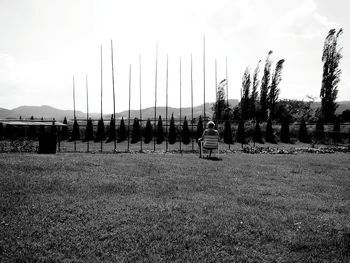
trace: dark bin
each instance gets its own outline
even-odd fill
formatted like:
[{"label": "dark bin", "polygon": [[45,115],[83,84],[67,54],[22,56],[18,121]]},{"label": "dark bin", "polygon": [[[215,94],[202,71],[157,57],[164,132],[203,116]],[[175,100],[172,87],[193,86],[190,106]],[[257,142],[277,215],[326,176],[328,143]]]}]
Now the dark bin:
[{"label": "dark bin", "polygon": [[38,153],[41,154],[55,154],[56,152],[57,134],[47,133],[43,134],[42,133],[39,137],[39,149]]}]

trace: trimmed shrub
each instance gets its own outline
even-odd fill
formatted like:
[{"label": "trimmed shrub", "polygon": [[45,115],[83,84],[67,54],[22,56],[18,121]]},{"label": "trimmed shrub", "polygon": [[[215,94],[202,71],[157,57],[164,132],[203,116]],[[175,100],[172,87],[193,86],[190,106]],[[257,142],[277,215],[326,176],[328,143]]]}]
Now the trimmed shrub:
[{"label": "trimmed shrub", "polygon": [[266,131],[265,138],[266,142],[273,143],[277,143],[275,139],[274,132],[272,126],[272,120],[269,118],[266,125]]},{"label": "trimmed shrub", "polygon": [[173,114],[172,114],[170,122],[169,133],[169,137],[168,139],[170,145],[175,144],[176,140],[176,131],[175,127]]},{"label": "trimmed shrub", "polygon": [[186,145],[190,143],[190,134],[188,124],[187,118],[185,117],[182,129],[182,143],[184,143]]},{"label": "trimmed shrub", "polygon": [[137,118],[134,118],[133,128],[132,130],[131,139],[131,143],[133,144],[139,142],[141,137],[139,121]]},{"label": "trimmed shrub", "polygon": [[308,143],[309,141],[309,137],[307,133],[307,129],[305,120],[306,119],[302,118],[299,128],[299,141],[304,143]]},{"label": "trimmed shrub", "polygon": [[244,126],[244,121],[242,120],[241,119],[238,126],[237,137],[237,142],[241,143],[242,144],[246,144],[246,138]]},{"label": "trimmed shrub", "polygon": [[339,117],[335,117],[333,127],[332,138],[334,143],[338,143],[341,142],[340,126],[340,122],[338,118]]},{"label": "trimmed shrub", "polygon": [[113,115],[111,115],[110,125],[109,126],[109,130],[107,142],[110,142],[115,140],[116,138],[115,122],[114,117],[113,119]]},{"label": "trimmed shrub", "polygon": [[290,137],[289,122],[288,118],[283,118],[281,126],[280,138],[283,143],[290,143]]},{"label": "trimmed shrub", "polygon": [[85,141],[90,141],[94,140],[93,131],[93,124],[91,118],[89,118],[89,120],[87,122],[85,133]]},{"label": "trimmed shrub", "polygon": [[227,120],[225,121],[224,134],[224,142],[227,144],[233,144],[233,139],[231,126],[231,122]]},{"label": "trimmed shrub", "polygon": [[148,118],[145,129],[145,136],[144,140],[145,144],[147,144],[151,142],[152,140],[152,127],[150,119]]},{"label": "trimmed shrub", "polygon": [[255,129],[254,132],[253,137],[253,141],[257,143],[262,143],[260,144],[264,143],[262,139],[261,129],[260,128],[259,121],[256,121]]},{"label": "trimmed shrub", "polygon": [[124,121],[123,117],[122,117],[119,128],[118,136],[118,140],[117,142],[119,143],[125,141],[127,139],[127,135]]},{"label": "trimmed shrub", "polygon": [[157,137],[156,135],[157,139],[156,142],[157,144],[161,144],[164,140],[164,134],[162,122],[161,116],[159,116],[157,127]]},{"label": "trimmed shrub", "polygon": [[317,121],[316,125],[315,136],[317,141],[320,142],[324,142],[325,137],[324,130],[324,124],[322,118],[319,118]]},{"label": "trimmed shrub", "polygon": [[95,139],[95,142],[99,142],[105,140],[106,135],[105,134],[105,127],[103,119],[100,119],[98,122],[97,131]]},{"label": "trimmed shrub", "polygon": [[203,123],[202,118],[200,115],[197,126],[196,139],[198,142],[198,139],[202,137],[204,131],[203,128]]},{"label": "trimmed shrub", "polygon": [[62,126],[61,135],[61,140],[67,140],[69,136],[68,135],[68,127],[67,123],[68,124],[66,117],[64,117],[63,124],[67,125],[65,126]]},{"label": "trimmed shrub", "polygon": [[75,119],[73,124],[73,128],[71,138],[72,141],[80,140],[80,132],[79,125],[76,119]]}]

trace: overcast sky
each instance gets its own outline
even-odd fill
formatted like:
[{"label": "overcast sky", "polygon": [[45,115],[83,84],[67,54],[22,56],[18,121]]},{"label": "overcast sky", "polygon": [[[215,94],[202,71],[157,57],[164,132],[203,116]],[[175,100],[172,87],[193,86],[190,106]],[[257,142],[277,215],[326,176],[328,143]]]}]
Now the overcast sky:
[{"label": "overcast sky", "polygon": [[217,59],[217,82],[225,78],[225,60],[227,56],[229,87],[229,98],[239,99],[242,75],[248,65],[253,71],[258,61],[262,60],[261,68],[269,50],[273,50],[272,60],[275,64],[280,59],[285,59],[280,86],[280,98],[299,99],[307,100],[308,95],[319,99],[322,71],[321,57],[324,39],[331,28],[344,28],[339,43],[343,48],[341,64],[342,74],[339,89],[338,100],[350,100],[350,21],[348,13],[350,5],[348,0],[291,0],[287,1],[273,0],[194,0],[178,0],[174,1],[160,0],[122,0],[0,0],[0,108],[10,109],[23,105],[49,105],[62,109],[72,109],[72,80],[75,75],[77,109],[86,111],[85,75],[88,75],[90,112],[100,111],[100,89],[101,85],[100,46],[103,50],[103,112],[108,113],[113,112],[110,40],[113,39],[115,80],[117,112],[128,108],[129,63],[131,66],[131,83],[132,91],[131,108],[139,108],[139,54],[142,62],[142,108],[154,105],[156,43],[158,43],[158,88],[157,105],[165,106],[166,56],[169,56],[169,106],[179,107],[179,62],[181,56],[182,68],[182,106],[190,106],[190,56],[193,55],[194,106],[203,103],[203,37],[205,34],[206,50],[206,102],[213,102],[215,97],[215,59]]}]

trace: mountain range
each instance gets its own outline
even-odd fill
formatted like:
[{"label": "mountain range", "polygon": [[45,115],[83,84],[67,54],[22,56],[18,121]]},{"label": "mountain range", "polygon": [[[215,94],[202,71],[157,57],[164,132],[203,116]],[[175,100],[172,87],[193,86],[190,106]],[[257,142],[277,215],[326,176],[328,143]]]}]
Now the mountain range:
[{"label": "mountain range", "polygon": [[[55,118],[56,120],[61,121],[66,117],[68,119],[74,119],[74,110],[62,110],[46,105],[41,106],[21,106],[11,110],[0,108],[0,118],[5,119],[17,119],[21,117],[23,119],[28,119],[32,116],[37,119],[42,118],[47,119],[51,119]],[[141,110],[142,119],[154,118],[154,107],[150,107]],[[337,111],[338,114],[342,113],[345,109],[350,109],[350,101],[339,101]],[[174,113],[174,118],[179,118],[180,112],[179,108],[168,107],[168,118]],[[186,116],[190,120],[192,112],[191,107],[186,107],[181,109],[182,119]],[[196,118],[203,114],[203,104],[193,108],[193,116]],[[162,106],[157,108],[156,117],[160,115],[165,119],[166,107]],[[214,103],[206,103],[206,115],[211,117],[212,113],[211,107]],[[116,113],[116,118],[128,117],[128,110]],[[76,111],[76,115],[78,119],[86,119],[86,113],[80,111]],[[140,110],[131,110],[130,113],[131,118],[138,117],[140,116]],[[89,117],[93,119],[100,119],[100,113],[94,113],[89,113]],[[232,99],[228,101],[232,107],[238,105],[238,100]],[[320,107],[320,102],[315,102],[311,104],[314,109]],[[110,119],[111,113],[102,115],[105,120]]]}]

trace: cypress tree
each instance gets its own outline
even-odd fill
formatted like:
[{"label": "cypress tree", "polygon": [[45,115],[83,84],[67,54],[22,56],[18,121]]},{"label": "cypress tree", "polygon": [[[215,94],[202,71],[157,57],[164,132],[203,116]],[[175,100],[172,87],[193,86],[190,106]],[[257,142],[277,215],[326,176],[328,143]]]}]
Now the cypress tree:
[{"label": "cypress tree", "polygon": [[273,143],[277,143],[275,139],[274,132],[272,126],[272,122],[271,118],[269,118],[266,125],[266,131],[265,138],[266,142]]},{"label": "cypress tree", "polygon": [[100,119],[98,122],[97,131],[96,135],[95,142],[99,142],[103,140],[105,140],[105,127],[103,119]]},{"label": "cypress tree", "polygon": [[287,117],[284,117],[282,121],[281,128],[280,138],[282,142],[286,143],[290,143],[290,136],[289,125],[289,121]]},{"label": "cypress tree", "polygon": [[262,139],[261,129],[260,128],[259,122],[257,119],[256,123],[253,137],[253,141],[258,143],[262,143],[260,144],[264,143]]},{"label": "cypress tree", "polygon": [[182,143],[185,143],[183,144],[188,145],[190,142],[190,134],[188,124],[187,118],[185,117],[182,129]]},{"label": "cypress tree", "polygon": [[244,121],[242,120],[241,119],[238,126],[237,137],[237,142],[241,143],[242,144],[246,144],[245,137]]},{"label": "cypress tree", "polygon": [[126,130],[124,121],[123,116],[120,123],[119,131],[118,142],[119,143],[125,141],[127,138]]},{"label": "cypress tree", "polygon": [[61,132],[61,140],[67,140],[68,138],[68,127],[67,123],[68,124],[66,117],[64,117],[63,124],[67,125],[66,126],[63,126]]},{"label": "cypress tree", "polygon": [[90,141],[94,140],[93,135],[93,124],[91,118],[89,118],[89,120],[87,122],[85,133],[85,141]]},{"label": "cypress tree", "polygon": [[80,140],[80,132],[79,125],[76,119],[75,119],[73,124],[73,128],[71,138],[73,141]]},{"label": "cypress tree", "polygon": [[109,128],[109,133],[107,142],[109,142],[114,141],[116,137],[115,132],[115,121],[113,117],[113,115],[111,115],[111,118]]},{"label": "cypress tree", "polygon": [[152,127],[150,119],[148,118],[145,129],[145,135],[144,142],[147,144],[151,142],[152,140]]},{"label": "cypress tree", "polygon": [[169,138],[168,140],[170,145],[175,144],[176,140],[176,131],[175,127],[173,114],[172,114],[170,122],[169,133]]},{"label": "cypress tree", "polygon": [[227,144],[233,144],[233,139],[232,135],[231,122],[227,120],[225,121],[224,136],[224,142]]},{"label": "cypress tree", "polygon": [[341,141],[340,126],[340,122],[338,117],[335,117],[334,120],[333,129],[332,138],[334,143],[342,142]]},{"label": "cypress tree", "polygon": [[321,118],[319,118],[316,124],[315,136],[317,141],[322,142],[324,142],[324,126],[323,119]]},{"label": "cypress tree", "polygon": [[204,129],[203,131],[203,123],[202,118],[200,115],[199,120],[197,126],[196,139],[198,142],[198,139],[202,137]]},{"label": "cypress tree", "polygon": [[137,118],[134,118],[133,128],[132,130],[131,139],[131,143],[133,144],[139,142],[141,138],[140,128],[139,121]]},{"label": "cypress tree", "polygon": [[156,143],[159,144],[161,144],[164,140],[164,133],[163,129],[161,116],[159,114],[159,117],[157,127],[157,139]]},{"label": "cypress tree", "polygon": [[299,141],[304,143],[308,143],[309,142],[309,138],[308,137],[306,123],[304,118],[302,118],[299,129]]}]

